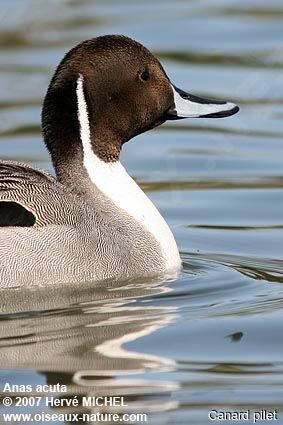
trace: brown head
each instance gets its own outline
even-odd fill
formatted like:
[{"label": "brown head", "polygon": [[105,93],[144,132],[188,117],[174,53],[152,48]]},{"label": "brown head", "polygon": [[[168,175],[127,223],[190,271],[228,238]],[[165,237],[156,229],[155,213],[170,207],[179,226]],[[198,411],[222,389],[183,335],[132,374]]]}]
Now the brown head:
[{"label": "brown head", "polygon": [[238,107],[230,103],[201,99],[183,92],[172,85],[159,61],[142,45],[127,37],[116,35],[108,35],[84,41],[68,52],[59,65],[51,81],[44,103],[42,115],[42,123],[44,139],[51,154],[59,179],[66,173],[66,167],[76,160],[83,163],[82,132],[82,122],[80,122],[79,97],[84,102],[91,148],[98,158],[106,162],[118,161],[122,145],[133,137],[145,131],[160,125],[168,119],[176,119],[188,117],[219,117],[231,115],[238,111]]}]

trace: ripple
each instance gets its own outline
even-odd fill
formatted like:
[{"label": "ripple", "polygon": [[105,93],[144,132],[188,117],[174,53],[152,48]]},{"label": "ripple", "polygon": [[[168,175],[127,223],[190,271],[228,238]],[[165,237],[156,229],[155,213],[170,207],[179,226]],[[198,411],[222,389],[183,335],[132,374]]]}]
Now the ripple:
[{"label": "ripple", "polygon": [[225,51],[225,54],[215,53],[199,53],[192,51],[171,51],[156,51],[157,56],[162,59],[171,60],[176,62],[192,64],[215,65],[220,65],[223,67],[239,67],[260,68],[281,69],[283,66],[282,58],[281,60],[280,56],[275,57],[274,55],[264,51],[256,53],[252,52],[236,54],[230,54]]}]

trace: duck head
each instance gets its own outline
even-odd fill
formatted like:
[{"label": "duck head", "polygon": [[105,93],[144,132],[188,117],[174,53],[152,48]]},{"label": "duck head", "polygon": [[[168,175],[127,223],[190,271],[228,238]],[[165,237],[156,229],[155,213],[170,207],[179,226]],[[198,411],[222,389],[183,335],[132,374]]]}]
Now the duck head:
[{"label": "duck head", "polygon": [[82,161],[83,155],[82,141],[87,139],[94,154],[105,163],[118,161],[122,145],[135,136],[170,120],[198,117],[220,118],[235,114],[239,109],[234,103],[205,99],[189,94],[173,85],[170,81],[158,59],[139,43],[127,37],[116,35],[108,35],[84,41],[68,52],[59,65],[52,79],[45,98],[42,115],[42,125],[44,138],[53,160],[59,180],[63,175],[64,163],[76,160]]}]

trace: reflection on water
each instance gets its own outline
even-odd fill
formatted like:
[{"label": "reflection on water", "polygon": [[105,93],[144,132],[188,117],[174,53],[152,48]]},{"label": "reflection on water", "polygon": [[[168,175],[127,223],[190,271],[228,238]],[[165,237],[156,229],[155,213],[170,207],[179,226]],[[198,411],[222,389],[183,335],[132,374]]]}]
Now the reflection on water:
[{"label": "reflection on water", "polygon": [[[175,361],[162,355],[150,354],[126,349],[124,345],[154,333],[173,322],[176,317],[175,307],[146,305],[146,300],[155,295],[161,295],[171,292],[170,288],[160,282],[136,280],[117,283],[105,282],[101,285],[85,284],[81,287],[62,287],[34,290],[4,291],[1,303],[0,331],[1,335],[0,346],[0,364],[3,369],[23,368],[41,370],[48,384],[68,384],[68,394],[89,396],[98,394],[109,395],[126,395],[129,403],[137,394],[146,398],[148,393],[158,396],[162,395],[161,400],[146,402],[147,410],[175,408],[178,404],[169,400],[170,393],[178,388],[178,383],[173,380],[144,379],[142,375],[151,371],[168,372],[175,370]],[[5,372],[1,374],[3,382],[18,383],[19,375]],[[33,382],[41,382],[40,376],[32,375]],[[57,297],[60,289],[60,298]]]},{"label": "reflection on water", "polygon": [[176,236],[183,260],[183,273],[173,282],[135,281],[43,289],[5,291],[1,293],[0,340],[0,383],[67,383],[69,395],[125,395],[129,411],[150,412],[149,423],[164,424],[208,424],[208,410],[275,410],[279,412],[278,424],[283,422],[282,352],[283,246],[283,129],[283,57],[282,53],[283,9],[279,1],[248,0],[244,3],[235,0],[155,1],[136,2],[107,0],[52,0],[38,4],[37,0],[3,0],[0,14],[0,157],[30,162],[51,171],[52,167],[40,137],[40,112],[42,99],[54,68],[65,52],[78,41],[103,33],[122,33],[138,39],[159,55],[172,81],[190,92],[213,98],[226,98],[240,104],[241,114],[224,120],[192,120],[172,123],[140,136],[123,149],[123,162],[165,216]]},{"label": "reflection on water", "polygon": [[[149,368],[173,367],[175,362],[164,357],[131,352],[130,355],[122,345],[154,332],[170,323],[174,318],[175,308],[140,305],[136,305],[139,298],[170,292],[169,288],[155,282],[134,281],[117,283],[105,282],[100,286],[91,284],[85,284],[79,288],[70,286],[27,290],[9,291],[3,291],[3,297],[1,301],[1,341],[0,364],[4,367],[14,367],[19,365],[26,368],[35,367],[74,372],[79,369],[94,369],[99,374],[106,370],[111,374],[120,370],[139,371]],[[11,338],[14,334],[19,343],[13,342],[13,356],[11,356]],[[19,318],[21,322],[21,332],[17,331]],[[9,327],[5,325],[9,319]],[[63,369],[61,364],[64,357]]]}]

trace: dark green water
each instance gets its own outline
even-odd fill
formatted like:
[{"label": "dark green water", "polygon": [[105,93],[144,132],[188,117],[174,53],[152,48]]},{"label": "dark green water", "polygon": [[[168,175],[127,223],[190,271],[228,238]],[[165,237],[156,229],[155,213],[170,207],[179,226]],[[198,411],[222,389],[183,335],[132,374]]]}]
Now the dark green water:
[{"label": "dark green water", "polygon": [[[129,405],[127,411],[147,413],[149,424],[209,424],[209,410],[247,411],[278,410],[278,420],[257,422],[283,424],[283,311],[283,24],[283,2],[254,0],[145,1],[141,3],[132,1],[26,0],[2,0],[0,12],[0,157],[30,162],[51,171],[51,163],[41,140],[39,124],[42,99],[55,66],[67,50],[81,40],[104,33],[122,33],[137,39],[156,53],[176,85],[196,94],[231,100],[241,105],[241,114],[224,120],[188,120],[164,126],[139,137],[124,148],[122,161],[158,207],[174,231],[183,259],[182,275],[174,282],[132,281],[47,290],[7,291],[1,293],[0,350],[0,383],[9,382],[13,384],[67,383],[69,395],[123,395]],[[1,405],[1,412],[47,411],[46,407],[4,409]],[[232,423],[253,423],[249,420]]]}]

